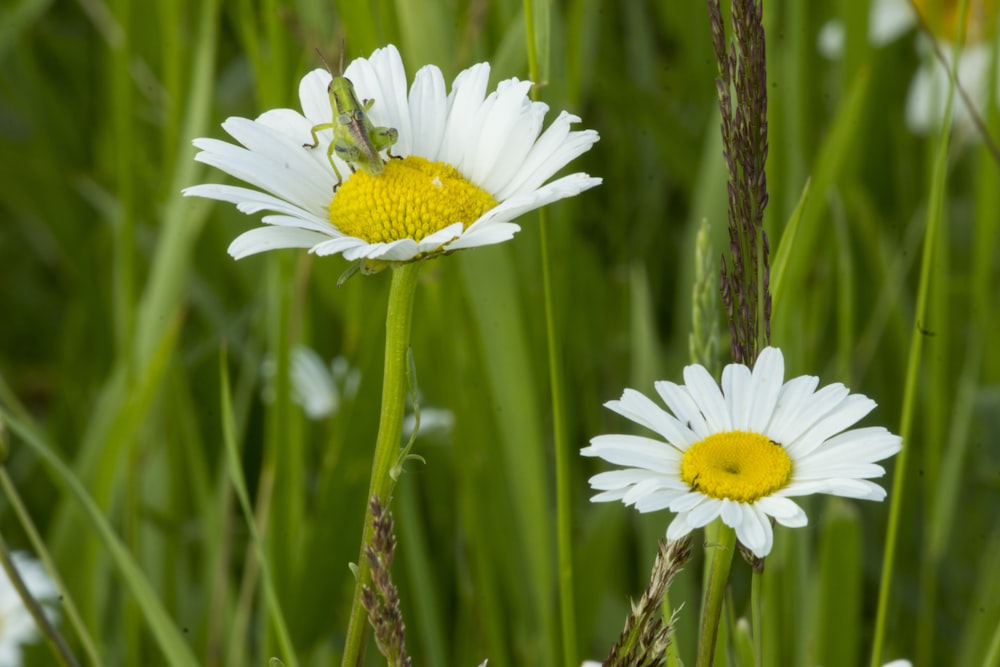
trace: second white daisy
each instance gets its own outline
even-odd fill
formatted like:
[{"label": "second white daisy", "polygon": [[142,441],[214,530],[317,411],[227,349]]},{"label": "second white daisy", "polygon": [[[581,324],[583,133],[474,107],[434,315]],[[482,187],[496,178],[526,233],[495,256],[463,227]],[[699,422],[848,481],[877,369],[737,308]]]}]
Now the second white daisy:
[{"label": "second white daisy", "polygon": [[232,202],[244,213],[268,212],[261,226],[238,236],[228,250],[236,259],[276,248],[306,248],[319,255],[341,254],[369,271],[446,252],[507,241],[521,228],[512,221],[524,213],[591,188],[602,181],[579,172],[545,183],[570,161],[589,149],[599,138],[594,130],[571,131],[569,127],[580,119],[563,111],[543,133],[542,128],[547,105],[527,98],[531,83],[512,79],[501,82],[495,91],[486,96],[490,67],[485,62],[459,73],[447,95],[441,70],[431,65],[419,69],[410,88],[398,50],[391,44],[351,63],[344,72],[362,100],[375,100],[366,114],[374,125],[399,131],[391,152],[402,159],[388,159],[383,174],[355,173],[335,155],[335,162],[344,179],[334,194],[337,178],[326,154],[333,135],[328,129],[318,133],[318,147],[306,148],[313,126],[331,123],[332,115],[327,89],[332,75],[317,68],[302,79],[299,90],[302,112],[286,109],[269,110],[256,119],[229,118],[222,127],[243,146],[208,138],[194,140],[200,151],[195,158],[245,181],[257,189],[207,183],[187,188],[183,194]]},{"label": "second white daisy", "polygon": [[805,513],[790,497],[819,493],[881,501],[887,493],[868,479],[884,476],[885,468],[875,463],[900,451],[901,439],[880,426],[846,430],[875,408],[875,402],[836,383],[817,390],[818,378],[802,375],[784,383],[784,358],[777,348],[765,348],[752,370],[741,364],[730,364],[723,370],[721,388],[702,365],[691,365],[684,369],[684,386],[661,380],[655,386],[669,413],[636,390],[626,389],[621,399],[605,403],[610,409],[659,434],[663,439],[621,434],[596,436],[581,454],[602,458],[625,469],[597,474],[590,479],[591,487],[602,492],[591,498],[594,502],[620,500],[642,512],[667,509],[678,514],[667,529],[667,539],[677,539],[719,517],[736,531],[737,538],[759,558],[768,555],[774,542],[770,518],[785,526],[800,527],[808,523]]}]

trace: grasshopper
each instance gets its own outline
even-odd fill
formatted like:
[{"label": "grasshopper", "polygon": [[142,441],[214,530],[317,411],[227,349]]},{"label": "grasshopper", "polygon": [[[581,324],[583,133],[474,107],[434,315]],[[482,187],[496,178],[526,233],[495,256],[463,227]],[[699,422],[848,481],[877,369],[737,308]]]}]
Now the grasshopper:
[{"label": "grasshopper", "polygon": [[[342,75],[334,75],[320,52],[320,57],[333,77],[327,88],[333,115],[333,122],[317,124],[311,128],[312,143],[302,144],[307,148],[316,148],[319,143],[318,131],[333,130],[333,139],[327,151],[328,158],[338,180],[334,192],[341,184],[343,179],[333,159],[334,153],[347,163],[353,174],[356,166],[373,175],[380,175],[384,169],[384,162],[380,153],[384,149],[392,159],[391,146],[397,142],[398,132],[396,128],[374,126],[367,115],[376,100],[370,98],[360,103],[352,82]],[[343,50],[341,56],[341,72],[343,72]]]}]

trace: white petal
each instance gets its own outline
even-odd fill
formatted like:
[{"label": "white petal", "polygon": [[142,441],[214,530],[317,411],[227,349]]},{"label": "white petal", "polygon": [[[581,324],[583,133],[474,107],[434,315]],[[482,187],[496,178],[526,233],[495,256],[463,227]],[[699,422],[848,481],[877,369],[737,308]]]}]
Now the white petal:
[{"label": "white petal", "polygon": [[411,153],[410,138],[412,134],[407,97],[407,83],[405,71],[401,58],[395,46],[390,44],[373,52],[370,58],[357,58],[345,69],[344,76],[353,83],[359,101],[363,104],[370,100],[375,100],[366,114],[375,127],[391,127],[397,129],[399,134],[398,144],[400,154],[407,154]]},{"label": "white petal", "polygon": [[700,365],[690,365],[684,368],[685,383],[693,399],[704,416],[710,432],[715,433],[732,430],[733,428],[728,405],[718,385],[705,368]]},{"label": "white petal", "polygon": [[834,409],[815,422],[807,432],[793,442],[786,445],[786,449],[793,460],[806,456],[818,447],[826,440],[851,426],[868,414],[876,407],[876,403],[865,396],[858,394],[854,394],[847,397]]},{"label": "white petal", "polygon": [[797,408],[794,414],[789,413],[783,417],[785,427],[780,440],[777,433],[772,434],[769,429],[768,435],[777,442],[789,449],[815,424],[831,413],[836,411],[840,405],[849,395],[849,390],[840,383],[833,383],[822,388],[818,391],[805,397]]},{"label": "white petal", "polygon": [[676,470],[680,460],[680,454],[668,444],[657,440],[641,436],[624,434],[597,435],[591,439],[591,446],[583,449],[581,453],[586,456],[597,456],[617,465],[640,468],[660,472],[671,472]]},{"label": "white petal", "polygon": [[303,156],[312,161],[298,167],[304,171],[315,172],[316,178],[321,180],[324,196],[324,202],[328,204],[338,177],[329,164],[332,158],[345,181],[351,173],[350,166],[335,154],[328,151],[333,135],[332,130],[322,130],[317,133],[318,142],[315,147],[305,145],[313,143],[312,130],[317,124],[292,109],[273,109],[262,114],[254,121],[293,139],[293,146],[301,145],[302,149],[293,148],[291,153],[297,160],[301,160]]},{"label": "white petal", "polygon": [[668,527],[666,534],[667,540],[676,540],[688,535],[694,528],[688,523],[686,513],[678,513]]},{"label": "white petal", "polygon": [[772,347],[767,347],[760,354],[753,368],[751,385],[749,394],[746,421],[740,422],[747,425],[749,430],[756,433],[764,433],[773,416],[783,386],[784,370],[784,362],[782,354],[779,349]]},{"label": "white petal", "polygon": [[480,63],[461,72],[454,81],[449,98],[449,108],[448,119],[438,159],[453,165],[461,171],[466,148],[474,140],[473,133],[477,126],[472,122],[484,100],[488,83],[490,67],[488,63]]},{"label": "white petal", "polygon": [[212,139],[199,139],[194,142],[202,151],[195,156],[196,160],[217,168],[265,191],[270,192],[314,214],[319,214],[323,207],[329,203],[332,193],[328,192],[320,196],[314,185],[304,187],[299,174],[289,169],[282,163],[275,162],[235,145]]},{"label": "white petal", "polygon": [[694,508],[703,502],[708,497],[699,492],[692,491],[677,499],[670,505],[670,510],[679,513],[688,513]]},{"label": "white petal", "polygon": [[463,224],[460,222],[456,222],[423,238],[418,243],[418,252],[422,253],[435,251],[451,241],[460,237],[463,232]]},{"label": "white petal", "polygon": [[530,192],[523,193],[505,200],[485,214],[471,226],[470,230],[487,220],[498,220],[507,221],[512,220],[527,212],[568,197],[574,196],[601,183],[603,179],[592,177],[584,173],[574,173],[558,179]]},{"label": "white petal", "polygon": [[624,494],[624,490],[614,490],[612,491],[608,491],[596,494],[590,498],[590,502],[606,502],[619,501]]},{"label": "white petal", "polygon": [[522,168],[518,172],[502,189],[494,194],[497,199],[501,201],[519,192],[530,191],[538,187],[564,166],[590,148],[600,138],[594,130],[570,132],[570,123],[579,122],[580,118],[563,111],[548,129],[543,132],[525,158]]},{"label": "white petal", "polygon": [[329,96],[328,88],[333,76],[324,69],[314,69],[303,77],[299,85],[299,98],[305,117],[311,121],[314,125],[332,122],[332,103]]},{"label": "white petal", "polygon": [[236,259],[241,259],[250,255],[269,250],[289,248],[310,248],[328,239],[329,236],[312,231],[297,228],[268,226],[255,228],[243,233],[232,242],[228,249],[229,254]]},{"label": "white petal", "polygon": [[498,155],[487,179],[480,186],[490,192],[503,192],[506,187],[522,170],[534,144],[541,132],[548,106],[540,102],[531,102],[519,116],[503,144],[503,149]]},{"label": "white petal", "polygon": [[642,512],[640,506],[644,500],[655,494],[666,492],[674,498],[687,492],[687,489],[676,489],[676,480],[671,480],[667,475],[650,475],[627,490],[622,499],[623,503],[627,505],[634,505]]},{"label": "white petal", "polygon": [[740,507],[741,503],[728,499],[723,499],[721,509],[720,515],[724,523],[729,526],[737,526],[742,519],[742,511]]},{"label": "white petal", "polygon": [[373,116],[373,121],[380,120],[376,125],[386,125],[397,128],[399,134],[400,153],[407,154],[413,151],[409,140],[414,134],[411,124],[411,116],[408,99],[408,84],[405,68],[397,48],[391,44],[383,48],[375,50],[370,58],[382,84],[383,98],[376,101],[376,106],[381,103],[386,117]]},{"label": "white petal", "polygon": [[500,243],[511,239],[522,228],[517,224],[505,222],[497,222],[472,230],[468,230],[460,237],[446,246],[449,251],[490,245]]},{"label": "white petal", "polygon": [[657,491],[648,493],[635,502],[635,507],[638,511],[643,513],[667,509],[677,497],[686,492],[686,487],[680,489],[664,488]]},{"label": "white petal", "polygon": [[723,370],[721,378],[721,387],[729,412],[730,422],[735,430],[748,430],[748,411],[750,400],[750,391],[749,391],[751,376],[750,370],[742,364],[729,364]]},{"label": "white petal", "polygon": [[265,224],[288,227],[294,227],[311,230],[329,237],[334,237],[342,235],[329,224],[309,216],[300,217],[285,215],[269,215],[263,217],[262,220]]},{"label": "white petal", "polygon": [[302,145],[305,137],[292,137],[264,124],[244,118],[230,117],[222,125],[225,130],[251,152],[255,160],[270,165],[273,170],[279,170],[294,179],[295,194],[285,198],[297,203],[305,202],[316,203],[321,207],[328,204],[333,194],[332,188],[335,180],[328,162],[324,168],[318,168],[319,163],[316,158],[317,149],[310,149]]},{"label": "white petal", "polygon": [[[387,243],[371,244],[366,252],[356,258],[364,257],[371,259],[375,259],[389,261],[407,261],[415,258],[418,254],[418,248],[417,243],[412,239],[406,238],[397,240]],[[345,253],[345,259],[356,259],[353,257],[348,257],[349,253]]]},{"label": "white petal", "polygon": [[326,256],[338,254],[353,250],[359,247],[368,246],[367,242],[355,237],[341,236],[342,237],[327,240],[322,243],[316,245],[309,251],[319,256]]},{"label": "white petal", "polygon": [[641,482],[652,475],[648,470],[632,468],[625,468],[627,469],[616,470],[599,473],[593,476],[589,480],[590,487],[596,490],[606,490],[625,489]]},{"label": "white petal", "polygon": [[698,505],[692,508],[688,513],[687,522],[696,528],[703,527],[720,515],[722,508],[722,501],[715,498],[703,497],[703,501]]},{"label": "white petal", "polygon": [[690,431],[664,410],[643,394],[632,389],[626,389],[620,401],[608,401],[605,406],[623,416],[660,434],[669,443],[691,444],[697,440]]},{"label": "white petal", "polygon": [[796,465],[794,479],[798,481],[804,481],[812,479],[846,478],[864,479],[869,478],[876,478],[884,476],[886,470],[881,466],[874,463],[861,463],[847,461],[839,463],[827,463],[819,465]]},{"label": "white petal", "polygon": [[202,184],[186,188],[181,192],[185,196],[197,196],[235,204],[238,210],[246,214],[254,214],[263,211],[271,211],[285,214],[289,217],[301,219],[302,224],[296,226],[320,231],[325,230],[330,233],[336,233],[334,227],[323,218],[312,214],[301,208],[271,195],[255,190],[236,186],[216,184]]},{"label": "white petal", "polygon": [[443,76],[440,70],[436,67],[428,65],[418,71],[410,91],[409,104],[413,134],[410,149],[414,154],[423,156],[433,161],[438,159],[447,118],[447,101]]},{"label": "white petal", "polygon": [[867,480],[849,479],[827,479],[823,480],[799,481],[794,480],[775,494],[785,497],[791,497],[823,493],[853,498],[880,501],[885,498],[886,492],[882,487]]},{"label": "white petal", "polygon": [[768,555],[773,545],[773,532],[766,516],[750,505],[739,503],[741,517],[736,525],[732,525],[740,542],[754,553],[758,557],[762,558]]},{"label": "white petal", "polygon": [[687,388],[667,381],[658,381],[654,385],[661,397],[681,424],[693,434],[692,443],[710,435],[711,431],[698,405],[692,397]]},{"label": "white petal", "polygon": [[521,119],[523,112],[531,108],[527,95],[531,82],[512,79],[500,83],[495,93],[491,95],[494,101],[482,119],[482,124],[477,143],[472,147],[469,154],[474,157],[465,172],[471,182],[479,184],[488,191],[494,191],[490,185],[489,178],[497,163],[501,159],[511,135]]},{"label": "white petal", "polygon": [[774,517],[777,522],[788,527],[801,527],[807,525],[808,519],[806,514],[798,504],[787,498],[779,496],[768,496],[758,500],[755,504],[759,510],[770,516]]},{"label": "white petal", "polygon": [[800,416],[818,386],[819,378],[814,376],[799,376],[790,380],[781,387],[771,420],[765,433],[773,440],[780,443],[788,443],[794,440],[810,424],[802,424],[804,420]]}]

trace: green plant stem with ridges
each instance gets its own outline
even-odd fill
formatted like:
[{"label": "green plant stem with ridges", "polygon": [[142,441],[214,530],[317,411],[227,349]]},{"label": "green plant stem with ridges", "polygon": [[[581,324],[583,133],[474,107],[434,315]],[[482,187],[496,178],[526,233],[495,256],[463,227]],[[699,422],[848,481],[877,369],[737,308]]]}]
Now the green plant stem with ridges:
[{"label": "green plant stem with ridges", "polygon": [[764,663],[763,602],[763,572],[753,571],[751,581],[751,606],[752,634],[754,653],[754,664],[758,667],[762,667]]},{"label": "green plant stem with ridges", "polygon": [[[880,666],[885,636],[893,565],[902,512],[909,447],[918,395],[918,384],[921,372],[920,364],[924,339],[922,328],[926,326],[936,245],[943,218],[948,153],[954,88],[954,83],[949,86],[939,142],[932,171],[928,204],[928,220],[925,232],[921,265],[904,389],[900,430],[903,446],[896,458],[895,472],[879,589],[878,603],[870,664],[874,667]],[[963,1],[960,6],[958,25],[963,25],[967,1]],[[954,82],[958,62],[956,58],[952,66],[951,82]]]},{"label": "green plant stem with ridges", "polygon": [[268,614],[274,626],[283,662],[289,667],[299,667],[291,638],[274,584],[272,573],[265,547],[254,514],[243,473],[240,455],[236,444],[235,427],[230,396],[229,380],[224,354],[220,358],[220,373],[222,392],[223,431],[230,477],[240,503],[250,533],[252,546],[261,570]]},{"label": "green plant stem with ridges", "polygon": [[577,654],[573,566],[572,517],[570,507],[572,502],[570,448],[566,433],[561,362],[562,349],[556,334],[547,234],[544,214],[540,214],[539,228],[543,277],[543,295],[545,309],[553,422],[556,476],[557,510],[557,540],[561,626],[564,663],[568,667],[574,667],[580,663]]},{"label": "green plant stem with ridges", "polygon": [[12,432],[22,439],[23,443],[43,461],[62,491],[72,498],[76,506],[99,537],[116,568],[135,597],[149,629],[163,653],[165,664],[175,667],[184,667],[199,664],[179,629],[166,609],[137,561],[133,557],[73,471],[55,454],[55,450],[34,427],[14,418],[0,409],[0,419],[10,426]]},{"label": "green plant stem with ridges", "polygon": [[[563,663],[568,667],[574,667],[579,664],[577,653],[573,566],[571,496],[571,465],[569,459],[569,444],[566,434],[561,362],[562,351],[556,331],[546,217],[544,211],[539,211],[539,233],[543,280],[543,296],[545,315],[551,401],[553,413],[553,437],[555,453],[557,510],[557,552]],[[532,81],[539,82],[541,74],[539,64],[535,26],[535,8],[532,0],[524,0],[529,76]]]},{"label": "green plant stem with ridges", "polygon": [[368,618],[361,604],[361,589],[370,577],[370,569],[364,554],[365,547],[372,541],[373,529],[367,501],[376,495],[387,509],[390,505],[393,482],[390,473],[398,458],[407,387],[408,352],[412,319],[412,313],[418,274],[422,262],[416,261],[393,269],[386,319],[386,334],[382,397],[379,429],[376,442],[369,488],[366,498],[364,527],[357,564],[355,588],[346,642],[341,665],[345,667],[354,667],[360,664],[361,648]]},{"label": "green plant stem with ridges", "polygon": [[[61,593],[60,603],[75,631],[90,664],[99,665],[102,661],[95,644],[75,602],[57,569],[49,548],[38,529],[7,470],[6,465],[1,465],[0,470],[0,489],[8,500],[36,554],[40,557],[53,581]],[[10,388],[0,375],[0,404],[9,409],[19,418],[30,422],[30,417],[24,406],[20,404]],[[8,454],[3,415],[0,411],[0,459],[6,460]]]},{"label": "green plant stem with ridges", "polygon": [[[60,578],[45,544],[37,530],[31,517],[5,467],[0,466],[0,487],[13,508],[35,551],[41,558],[49,575],[58,589],[60,607],[65,610],[91,663],[96,665],[102,663],[92,640],[66,587]],[[55,646],[57,652],[63,659],[64,664],[79,664],[72,655],[60,633],[42,614],[41,618],[36,617],[36,624]],[[7,550],[0,536],[0,549],[7,560]],[[36,608],[29,607],[29,611],[34,615]]]},{"label": "green plant stem with ridges", "polygon": [[[707,580],[705,585],[699,629],[699,640],[696,667],[711,667],[714,663],[714,656],[722,608],[728,583],[730,569],[736,544],[735,530],[722,523],[721,519],[715,519],[713,531],[706,527],[706,549],[709,559]],[[714,536],[714,542],[708,544],[709,536]]]}]

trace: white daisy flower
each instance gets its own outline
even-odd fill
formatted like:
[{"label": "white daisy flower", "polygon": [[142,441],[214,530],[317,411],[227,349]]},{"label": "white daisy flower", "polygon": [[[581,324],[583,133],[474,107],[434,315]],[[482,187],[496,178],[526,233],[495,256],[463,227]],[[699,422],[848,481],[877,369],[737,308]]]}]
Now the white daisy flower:
[{"label": "white daisy flower", "polygon": [[[23,664],[22,645],[36,641],[38,637],[38,630],[34,619],[4,570],[0,567],[0,665],[7,667],[15,667]],[[15,552],[10,555],[14,565],[27,588],[35,599],[41,603],[57,599],[59,595],[58,590],[41,563],[22,552]],[[46,615],[54,622],[58,617],[57,611],[45,606]]]},{"label": "white daisy flower", "polygon": [[269,110],[255,120],[231,117],[222,126],[242,147],[210,138],[195,139],[199,159],[251,184],[253,188],[212,184],[195,185],[184,190],[184,194],[231,202],[247,215],[267,210],[264,225],[238,236],[228,248],[234,259],[277,248],[307,248],[318,255],[340,254],[369,272],[447,252],[508,241],[521,228],[511,221],[527,212],[593,187],[602,181],[579,172],[545,183],[570,161],[589,149],[599,139],[596,130],[570,131],[579,118],[563,111],[543,133],[542,128],[548,105],[528,99],[531,82],[512,79],[501,82],[494,93],[486,94],[490,70],[488,62],[476,65],[457,75],[447,95],[442,73],[436,66],[421,67],[407,91],[407,76],[397,49],[391,44],[351,63],[343,75],[353,83],[359,100],[374,100],[366,115],[375,126],[396,129],[399,135],[391,149],[394,159],[387,157],[384,171],[376,176],[359,169],[356,173],[334,153],[334,158],[343,180],[334,193],[338,181],[327,155],[333,132],[322,130],[316,148],[303,147],[312,143],[312,127],[332,122],[331,104],[327,90],[332,76],[320,68],[304,76],[298,89],[303,113],[289,109]]},{"label": "white daisy flower", "polygon": [[[350,400],[356,395],[361,377],[359,370],[350,367],[348,360],[341,356],[335,357],[328,366],[316,351],[308,347],[299,345],[292,348],[290,358],[290,372],[291,398],[294,403],[300,405],[308,418],[315,421],[338,414],[343,399]],[[262,366],[262,372],[265,382],[263,395],[266,401],[274,401],[274,378],[276,371],[276,365],[273,358],[267,357]]]},{"label": "white daisy flower", "polygon": [[684,386],[661,380],[654,385],[670,413],[636,390],[626,389],[621,399],[605,403],[610,409],[658,433],[663,439],[621,434],[596,436],[582,453],[625,467],[621,470],[599,473],[590,479],[591,487],[602,492],[591,498],[596,502],[620,500],[642,512],[667,509],[678,514],[667,529],[666,538],[674,541],[718,517],[735,529],[738,540],[760,558],[769,554],[774,540],[769,516],[784,526],[799,527],[807,523],[806,514],[790,497],[819,493],[881,501],[887,493],[868,479],[883,476],[886,470],[874,463],[900,451],[901,439],[878,426],[843,431],[873,410],[875,402],[836,383],[817,390],[817,377],[801,376],[784,383],[784,362],[780,350],[770,347],[762,351],[752,371],[742,364],[730,364],[723,370],[721,389],[704,367],[694,364],[684,369]]},{"label": "white daisy flower", "polygon": [[[969,0],[965,20],[966,36],[960,49],[954,42],[957,32],[960,2],[955,0],[888,0],[872,0],[869,18],[869,41],[873,46],[880,47],[893,41],[919,25],[921,17],[936,40],[947,64],[940,62],[928,41],[921,36],[918,45],[922,62],[911,83],[906,102],[905,118],[907,126],[916,133],[924,134],[940,126],[943,121],[949,84],[949,72],[957,57],[957,77],[979,116],[984,116],[989,104],[991,55],[999,40],[997,3],[992,0]],[[819,40],[820,51],[829,58],[839,58],[844,48],[843,24],[838,21],[830,21],[821,29]],[[953,126],[969,134],[973,127],[972,116],[962,97],[956,94],[952,119]],[[998,85],[996,103],[1000,105],[1000,85]]]},{"label": "white daisy flower", "polygon": [[[352,400],[356,396],[361,380],[360,370],[352,367],[344,356],[335,357],[328,365],[314,349],[300,345],[291,349],[289,374],[292,401],[301,407],[308,418],[316,422],[337,415],[343,402]],[[445,408],[421,407],[419,435],[424,436],[438,435],[447,436],[453,428],[455,419],[453,413]],[[276,372],[275,360],[269,357],[262,363],[262,373],[264,380],[263,398],[270,403],[275,397],[274,377]],[[407,440],[413,433],[417,426],[415,413],[411,412],[404,417],[401,430],[403,439]]]}]

